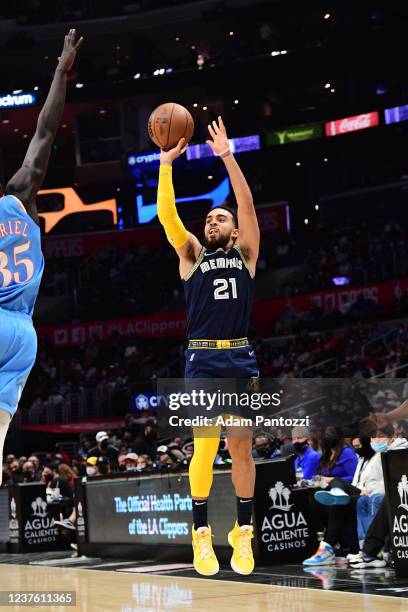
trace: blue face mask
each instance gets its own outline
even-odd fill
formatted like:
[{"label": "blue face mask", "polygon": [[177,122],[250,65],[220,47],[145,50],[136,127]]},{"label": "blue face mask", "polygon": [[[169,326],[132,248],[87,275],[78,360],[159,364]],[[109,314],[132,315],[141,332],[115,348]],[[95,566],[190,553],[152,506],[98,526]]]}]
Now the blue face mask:
[{"label": "blue face mask", "polygon": [[386,442],[384,441],[374,442],[372,440],[370,444],[372,449],[376,452],[382,453],[387,451],[388,450],[388,446]]}]

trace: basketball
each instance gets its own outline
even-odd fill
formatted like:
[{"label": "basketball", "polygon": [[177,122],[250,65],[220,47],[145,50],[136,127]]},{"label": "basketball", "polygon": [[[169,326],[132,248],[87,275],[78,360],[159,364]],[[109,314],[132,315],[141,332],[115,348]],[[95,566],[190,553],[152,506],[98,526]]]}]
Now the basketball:
[{"label": "basketball", "polygon": [[151,114],[148,121],[148,131],[150,139],[161,149],[168,150],[176,146],[180,139],[184,137],[187,145],[194,133],[194,121],[189,111],[181,105],[176,103],[164,103],[156,108]]}]

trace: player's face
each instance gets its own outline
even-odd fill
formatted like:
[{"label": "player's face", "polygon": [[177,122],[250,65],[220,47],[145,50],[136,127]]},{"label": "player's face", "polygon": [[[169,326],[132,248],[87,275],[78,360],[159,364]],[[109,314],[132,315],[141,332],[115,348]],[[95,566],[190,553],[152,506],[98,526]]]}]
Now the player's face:
[{"label": "player's face", "polygon": [[213,249],[221,248],[223,249],[232,247],[232,243],[238,236],[238,230],[235,226],[233,217],[230,212],[220,209],[215,208],[207,215],[204,230],[205,243],[206,247]]}]

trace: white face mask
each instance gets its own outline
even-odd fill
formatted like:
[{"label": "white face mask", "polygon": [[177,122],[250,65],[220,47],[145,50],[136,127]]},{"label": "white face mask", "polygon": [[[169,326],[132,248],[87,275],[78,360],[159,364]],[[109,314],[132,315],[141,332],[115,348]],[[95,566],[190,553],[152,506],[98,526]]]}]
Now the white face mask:
[{"label": "white face mask", "polygon": [[87,466],[86,469],[87,475],[90,476],[91,476],[95,475],[96,471],[95,467],[89,466]]}]

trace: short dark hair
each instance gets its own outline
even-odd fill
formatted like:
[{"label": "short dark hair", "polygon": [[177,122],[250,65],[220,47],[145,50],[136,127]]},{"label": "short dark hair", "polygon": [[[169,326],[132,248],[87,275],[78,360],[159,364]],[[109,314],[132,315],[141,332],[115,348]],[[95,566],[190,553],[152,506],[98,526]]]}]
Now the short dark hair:
[{"label": "short dark hair", "polygon": [[211,209],[210,210],[208,214],[215,208],[218,209],[222,209],[228,212],[232,215],[235,227],[236,228],[238,229],[238,218],[236,210],[226,205],[218,205],[220,206],[216,206]]}]

